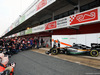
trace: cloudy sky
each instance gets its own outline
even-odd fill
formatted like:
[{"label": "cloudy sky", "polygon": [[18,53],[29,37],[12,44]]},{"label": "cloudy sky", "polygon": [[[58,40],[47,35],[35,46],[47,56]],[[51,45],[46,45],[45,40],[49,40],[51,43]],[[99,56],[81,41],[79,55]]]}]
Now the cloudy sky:
[{"label": "cloudy sky", "polygon": [[10,28],[10,26],[19,16],[20,15],[25,11],[28,7],[29,6],[35,1],[33,0],[0,0],[0,36],[6,31],[9,26]]}]

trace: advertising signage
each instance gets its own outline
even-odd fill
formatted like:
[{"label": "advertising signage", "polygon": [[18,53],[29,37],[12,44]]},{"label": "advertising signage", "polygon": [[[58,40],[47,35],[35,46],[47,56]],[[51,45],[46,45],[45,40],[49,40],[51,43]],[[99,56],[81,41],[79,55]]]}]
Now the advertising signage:
[{"label": "advertising signage", "polygon": [[42,25],[32,28],[32,33],[40,32],[45,30],[45,25]]},{"label": "advertising signage", "polygon": [[31,34],[32,32],[32,28],[31,28],[27,30],[26,29],[25,34]]},{"label": "advertising signage", "polygon": [[92,22],[98,21],[98,9],[91,9],[93,10],[89,10],[78,14],[76,14],[69,16],[69,25],[77,25],[86,24]]},{"label": "advertising signage", "polygon": [[34,2],[33,6],[24,14],[25,16],[25,20],[26,20],[37,13],[38,12],[45,8],[56,1],[57,0],[36,0],[38,1]]},{"label": "advertising signage", "polygon": [[61,28],[65,28],[66,26],[66,28],[70,26],[84,25],[90,23],[91,24],[93,22],[100,22],[100,15],[99,17],[100,13],[99,14],[100,10],[100,7],[96,8],[86,11],[79,13],[66,17],[53,21],[45,24],[44,23],[45,27],[45,31],[48,30],[52,30]]},{"label": "advertising signage", "polygon": [[19,22],[20,24],[25,21],[25,15],[21,16],[21,18],[19,20]]},{"label": "advertising signage", "polygon": [[37,6],[37,11],[46,5],[47,5],[47,0],[41,0],[41,1]]},{"label": "advertising signage", "polygon": [[45,24],[45,30],[52,29],[56,28],[57,26],[57,21],[55,21]]},{"label": "advertising signage", "polygon": [[[53,21],[39,26],[31,28],[31,29],[25,31],[25,34],[28,34],[40,32],[44,31],[57,29],[64,28],[68,28],[72,26],[75,27],[76,26],[89,24],[94,23],[100,23],[100,7],[99,7],[89,10],[79,13],[66,17]],[[17,20],[16,23],[13,24],[13,28],[14,28],[14,26],[19,24],[19,20]],[[10,32],[9,31],[9,29],[10,29],[11,31],[12,27],[10,28],[5,32],[6,33]],[[47,5],[48,3],[48,1],[50,0],[47,0]],[[40,3],[43,3],[41,1],[43,0],[41,0]],[[23,32],[22,35],[24,34]]]},{"label": "advertising signage", "polygon": [[67,27],[67,21],[68,21],[67,17],[59,19],[57,21],[57,28],[60,28]]}]

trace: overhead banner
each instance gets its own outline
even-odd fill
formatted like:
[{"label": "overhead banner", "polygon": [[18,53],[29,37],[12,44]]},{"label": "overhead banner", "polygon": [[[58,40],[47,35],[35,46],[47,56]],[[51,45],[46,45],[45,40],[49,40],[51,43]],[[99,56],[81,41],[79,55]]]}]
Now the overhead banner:
[{"label": "overhead banner", "polygon": [[19,20],[20,19],[16,20],[14,24],[15,24],[15,26],[16,28],[19,24]]},{"label": "overhead banner", "polygon": [[78,25],[85,24],[93,22],[98,21],[98,9],[91,9],[93,10],[89,10],[78,14],[71,15],[73,16],[69,16],[69,26]]},{"label": "overhead banner", "polygon": [[67,20],[68,22],[67,17],[59,19],[57,21],[57,28],[60,28],[67,27]]},{"label": "overhead banner", "polygon": [[41,32],[45,30],[45,25],[42,25],[32,28],[32,33]]},{"label": "overhead banner", "polygon": [[35,14],[48,6],[56,1],[57,0],[39,0],[35,1],[31,8],[25,13],[25,20],[29,18]]},{"label": "overhead banner", "polygon": [[57,21],[55,21],[45,24],[45,30],[53,29],[57,27]]},{"label": "overhead banner", "polygon": [[11,25],[9,30],[11,31],[13,28],[13,26]]},{"label": "overhead banner", "polygon": [[37,11],[46,5],[47,5],[47,0],[41,0],[41,1],[37,6]]},{"label": "overhead banner", "polygon": [[[36,27],[31,28],[33,29],[27,30],[26,29],[25,34],[37,33],[38,32],[44,31],[58,29],[67,27],[65,28],[69,27],[68,28],[71,26],[75,27],[76,26],[89,24],[94,23],[100,23],[100,7],[99,7],[89,10],[79,13],[66,17],[53,21]],[[43,3],[46,3],[47,1],[47,3],[46,7],[48,4],[48,2],[50,2],[52,3],[57,0],[38,0],[40,1],[35,4],[38,4],[34,6],[37,6],[33,8],[37,9],[36,8],[38,9],[35,11],[39,11],[46,6],[44,5],[46,4],[43,5]],[[30,17],[32,15],[33,15],[34,12],[32,10],[33,6],[29,11],[24,14],[26,14],[27,14],[28,15],[27,16],[26,15],[24,16],[23,16],[22,20],[20,20],[20,22],[26,21],[23,19]],[[19,20],[16,20],[14,24],[13,22],[13,27],[11,26],[12,27],[8,27],[10,28],[6,30],[5,34],[9,32],[11,30],[13,29],[11,28],[14,28],[19,25],[19,21]],[[40,8],[39,4],[41,4],[42,5]],[[28,14],[30,15],[29,17]]]},{"label": "overhead banner", "polygon": [[32,28],[31,28],[27,30],[26,29],[25,34],[31,34],[32,32]]},{"label": "overhead banner", "polygon": [[21,18],[19,20],[19,24],[20,24],[25,21],[25,15],[21,16]]},{"label": "overhead banner", "polygon": [[16,36],[20,36],[20,32],[16,34],[18,35]]},{"label": "overhead banner", "polygon": [[20,33],[21,37],[23,35],[25,35],[25,31],[21,31]]}]

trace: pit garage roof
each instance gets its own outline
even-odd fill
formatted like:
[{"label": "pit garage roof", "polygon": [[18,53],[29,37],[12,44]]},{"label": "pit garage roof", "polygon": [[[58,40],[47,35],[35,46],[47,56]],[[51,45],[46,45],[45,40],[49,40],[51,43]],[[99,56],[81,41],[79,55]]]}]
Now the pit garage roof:
[{"label": "pit garage roof", "polygon": [[37,25],[33,24],[33,25],[30,23],[34,22],[35,24],[38,20],[39,23],[39,20],[45,16],[50,15],[51,15],[52,18],[52,13],[58,10],[59,9],[64,7],[68,5],[72,5],[74,9],[75,4],[76,6],[78,2],[78,0],[56,0],[56,2],[55,2],[42,10],[28,19],[13,29],[3,36],[5,37],[13,34],[21,31],[26,30],[27,27],[34,27]]}]

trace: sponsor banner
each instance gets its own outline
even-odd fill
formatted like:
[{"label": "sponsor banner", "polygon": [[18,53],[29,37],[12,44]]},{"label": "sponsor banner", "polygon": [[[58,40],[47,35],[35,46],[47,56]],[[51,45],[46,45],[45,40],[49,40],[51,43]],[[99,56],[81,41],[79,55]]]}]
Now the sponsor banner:
[{"label": "sponsor banner", "polygon": [[40,32],[45,30],[45,25],[42,25],[32,28],[32,33]]},{"label": "sponsor banner", "polygon": [[31,34],[32,32],[32,28],[31,28],[27,30],[26,29],[25,34]]},{"label": "sponsor banner", "polygon": [[21,37],[23,35],[25,35],[25,31],[21,31],[20,33]]},{"label": "sponsor banner", "polygon": [[35,14],[36,10],[36,5],[35,5],[25,13],[25,20],[26,20]]},{"label": "sponsor banner", "polygon": [[19,24],[20,24],[25,21],[25,15],[21,16],[21,18],[19,20]]},{"label": "sponsor banner", "polygon": [[10,35],[10,37],[16,37],[17,36],[17,32],[16,34]]},{"label": "sponsor banner", "polygon": [[7,30],[6,30],[4,34],[8,33],[7,32]]},{"label": "sponsor banner", "polygon": [[18,20],[16,21],[15,21],[14,25],[15,23],[15,27],[19,25],[19,20]]},{"label": "sponsor banner", "polygon": [[14,22],[13,24],[13,28],[15,28],[16,27]]},{"label": "sponsor banner", "polygon": [[12,24],[10,27],[10,30],[14,29],[13,28]]},{"label": "sponsor banner", "polygon": [[57,0],[38,0],[34,2],[34,3],[30,8],[25,14],[25,20],[29,18],[35,14],[43,9],[56,1]]},{"label": "sponsor banner", "polygon": [[14,34],[9,37],[15,37],[15,34]]},{"label": "sponsor banner", "polygon": [[16,34],[18,35],[16,36],[20,36],[20,32]]},{"label": "sponsor banner", "polygon": [[57,21],[57,28],[60,28],[67,27],[67,20],[68,22],[67,17],[59,19]]},{"label": "sponsor banner", "polygon": [[74,25],[84,23],[85,25],[85,23],[94,21],[98,20],[98,9],[94,9],[92,10],[91,10],[81,13],[73,15],[69,17],[69,25]]},{"label": "sponsor banner", "polygon": [[98,19],[100,22],[100,7],[98,7]]},{"label": "sponsor banner", "polygon": [[16,34],[13,35],[16,36],[17,36],[17,32]]},{"label": "sponsor banner", "polygon": [[47,5],[47,0],[40,0],[42,1],[38,3],[40,4],[37,5],[37,11],[46,5]]},{"label": "sponsor banner", "polygon": [[4,33],[0,36],[4,36],[5,33]]},{"label": "sponsor banner", "polygon": [[45,30],[53,29],[57,27],[57,21],[55,21],[45,24]]},{"label": "sponsor banner", "polygon": [[[56,1],[57,0],[42,0],[38,3],[37,4],[37,8],[35,9],[37,9],[36,13],[42,10]],[[39,4],[41,5],[38,5]]]},{"label": "sponsor banner", "polygon": [[11,35],[9,36],[7,37],[10,38],[13,36]]},{"label": "sponsor banner", "polygon": [[[16,20],[13,24],[13,28],[17,27],[17,26],[23,22],[37,13],[48,6],[56,1],[57,0],[35,0],[34,2],[24,14],[20,19]],[[12,29],[11,27],[10,30]]]},{"label": "sponsor banner", "polygon": [[14,27],[14,23],[13,22],[9,29],[11,31]]},{"label": "sponsor banner", "polygon": [[7,30],[7,34],[9,31],[9,27]]},{"label": "sponsor banner", "polygon": [[11,31],[14,27],[15,29],[15,26],[13,22],[11,26],[12,26],[11,29],[12,27]]}]

